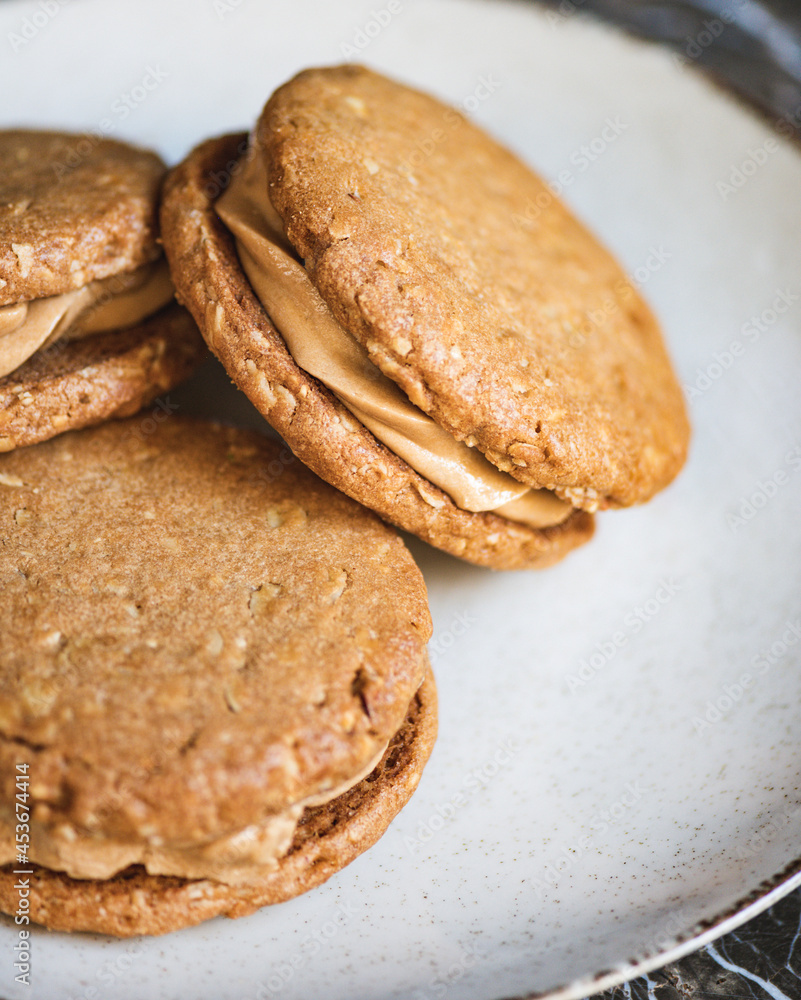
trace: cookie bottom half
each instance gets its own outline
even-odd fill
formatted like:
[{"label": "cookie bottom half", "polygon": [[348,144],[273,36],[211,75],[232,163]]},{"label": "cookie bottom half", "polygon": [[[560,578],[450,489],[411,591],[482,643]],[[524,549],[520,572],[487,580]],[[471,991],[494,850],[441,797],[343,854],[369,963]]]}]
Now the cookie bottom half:
[{"label": "cookie bottom half", "polygon": [[16,883],[21,878],[29,879],[30,921],[58,931],[89,931],[122,937],[163,934],[222,915],[234,918],[247,915],[264,906],[288,900],[321,884],[378,841],[416,789],[437,735],[437,697],[433,675],[429,672],[411,702],[406,719],[377,766],[368,776],[330,803],[304,810],[289,851],[274,872],[251,885],[231,886],[211,881],[149,875],[142,866],[133,866],[107,880],[81,880],[31,864],[34,875],[20,876],[13,871],[23,866],[11,864],[0,867],[0,911],[14,914],[21,900]]},{"label": "cookie bottom half", "polygon": [[51,348],[37,353],[18,369],[0,380],[0,452],[8,452],[17,448],[42,442],[64,432],[132,415],[163,393],[175,387],[192,373],[206,354],[205,345],[190,315],[177,305],[169,305],[153,316],[131,328],[99,334],[75,341],[57,341]]}]

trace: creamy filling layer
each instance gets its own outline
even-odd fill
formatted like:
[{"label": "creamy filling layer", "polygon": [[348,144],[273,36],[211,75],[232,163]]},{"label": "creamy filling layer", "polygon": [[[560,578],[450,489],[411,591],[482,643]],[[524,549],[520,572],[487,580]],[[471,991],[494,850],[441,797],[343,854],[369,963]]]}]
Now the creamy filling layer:
[{"label": "creamy filling layer", "polygon": [[99,333],[131,326],[151,315],[170,302],[175,294],[166,259],[155,262],[128,273],[96,281],[71,292],[36,300],[0,307],[0,377],[10,374],[37,352],[46,348],[61,339],[77,339]]},{"label": "creamy filling layer", "polygon": [[573,507],[548,490],[531,489],[495,467],[479,452],[454,438],[408,399],[398,386],[371,363],[367,351],[339,324],[318,292],[283,233],[282,223],[270,200],[265,168],[257,149],[251,148],[241,168],[215,206],[219,216],[234,236],[241,264],[254,290],[298,366],[325,384],[373,435],[420,474],[448,494],[458,507],[471,512],[490,511],[536,528],[558,525],[568,517]]},{"label": "creamy filling layer", "polygon": [[[305,808],[326,804],[343,794],[373,771],[384,755],[386,744],[355,777],[324,793],[309,797],[288,807],[284,812],[266,817],[263,821],[226,836],[200,843],[165,844],[157,841],[122,841],[81,830],[71,825],[48,826],[33,819],[29,822],[30,838],[28,856],[30,861],[48,869],[63,872],[75,879],[108,879],[131,865],[143,865],[149,874],[196,879],[208,879],[231,885],[247,884],[275,870],[280,860],[289,850],[298,822]],[[15,818],[0,815],[0,865],[16,859]]]}]

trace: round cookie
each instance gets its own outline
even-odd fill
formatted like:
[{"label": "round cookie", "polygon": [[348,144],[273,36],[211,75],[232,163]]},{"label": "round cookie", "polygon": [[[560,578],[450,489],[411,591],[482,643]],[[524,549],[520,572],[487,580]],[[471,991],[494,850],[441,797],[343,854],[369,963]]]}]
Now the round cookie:
[{"label": "round cookie", "polygon": [[539,530],[489,512],[475,513],[460,509],[451,498],[377,440],[328,389],[296,364],[242,271],[231,235],[218,218],[213,205],[237,170],[248,145],[246,135],[232,135],[204,142],[167,176],[161,207],[162,236],[179,298],[192,312],[206,340],[238,386],[285,439],[294,453],[319,476],[388,520],[445,551],[475,563],[500,569],[546,567],[593,536],[593,517],[577,509],[560,525]]},{"label": "round cookie", "polygon": [[5,527],[0,559],[2,659],[0,671],[0,845],[6,864],[0,881],[0,907],[7,906],[14,849],[12,815],[19,764],[30,782],[31,861],[38,865],[31,911],[49,926],[120,933],[161,932],[221,913],[238,915],[316,885],[375,841],[412,792],[432,745],[436,711],[425,649],[432,630],[422,577],[399,537],[370,513],[321,482],[298,463],[283,464],[278,446],[254,433],[164,415],[161,423],[133,419],[60,436],[41,445],[0,456],[0,521]]},{"label": "round cookie", "polygon": [[682,394],[666,352],[656,319],[612,257],[522,161],[456,112],[431,97],[356,65],[304,71],[278,90],[268,102],[255,130],[266,162],[270,200],[283,221],[286,234],[335,318],[368,350],[370,358],[419,407],[456,438],[470,442],[497,466],[531,487],[547,488],[587,510],[643,502],[673,479],[686,458],[688,425]]},{"label": "round cookie", "polygon": [[165,167],[154,153],[113,140],[68,133],[14,129],[0,132],[0,306],[64,293],[99,279],[138,268],[161,255],[157,242],[157,199]]},{"label": "round cookie", "polygon": [[[429,672],[412,700],[407,717],[375,770],[334,802],[306,808],[287,854],[281,859],[275,872],[248,886],[228,886],[218,882],[149,875],[141,866],[132,867],[108,880],[76,880],[64,874],[32,865],[30,919],[57,931],[90,931],[123,937],[164,934],[221,915],[233,918],[248,915],[260,907],[284,901],[320,885],[377,841],[414,792],[437,735],[436,688]],[[20,901],[12,865],[0,867],[0,911],[14,912]]]},{"label": "round cookie", "polygon": [[188,377],[207,353],[191,315],[175,304],[166,308],[137,326],[76,341],[57,341],[51,348],[36,354],[14,372],[0,379],[0,453],[41,442],[65,431],[131,415]]}]

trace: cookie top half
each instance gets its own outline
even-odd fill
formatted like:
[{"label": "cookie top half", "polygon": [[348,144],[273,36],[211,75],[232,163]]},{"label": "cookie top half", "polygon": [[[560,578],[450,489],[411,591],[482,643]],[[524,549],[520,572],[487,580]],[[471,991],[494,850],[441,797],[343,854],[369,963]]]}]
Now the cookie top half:
[{"label": "cookie top half", "polygon": [[47,297],[80,288],[90,282],[135,269],[157,258],[157,198],[165,167],[157,155],[118,141],[79,134],[17,129],[0,131],[0,306]]},{"label": "cookie top half", "polygon": [[170,846],[202,843],[264,821],[265,817],[352,781],[373,764],[402,724],[427,665],[425,650],[431,627],[423,578],[397,534],[373,515],[317,479],[286,451],[255,433],[181,419],[166,412],[60,436],[45,444],[0,456],[0,636],[0,808],[12,801],[16,762],[29,764],[32,822],[55,836],[66,826],[87,836]]},{"label": "cookie top half", "polygon": [[494,465],[533,487],[549,489],[580,507],[622,506],[645,500],[674,477],[686,457],[688,425],[682,396],[654,316],[614,259],[525,164],[454,110],[432,98],[361,67],[345,66],[303,72],[277,91],[267,104],[256,130],[268,171],[271,201],[315,285],[338,321],[368,350],[371,359],[418,406],[455,437],[477,447]]}]

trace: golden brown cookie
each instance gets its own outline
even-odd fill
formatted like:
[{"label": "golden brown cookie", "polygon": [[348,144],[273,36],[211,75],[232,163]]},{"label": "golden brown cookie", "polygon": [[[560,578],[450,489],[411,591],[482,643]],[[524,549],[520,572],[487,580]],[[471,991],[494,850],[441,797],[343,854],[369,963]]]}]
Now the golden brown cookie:
[{"label": "golden brown cookie", "polygon": [[155,154],[120,142],[83,135],[17,129],[0,132],[0,451],[44,440],[60,432],[130,413],[187,377],[205,353],[199,335],[189,317],[174,306],[174,292],[157,238],[157,201],[165,167]]},{"label": "golden brown cookie", "polygon": [[[321,482],[298,463],[281,463],[279,447],[257,434],[165,415],[159,420],[115,422],[0,456],[0,565],[2,657],[0,664],[0,862],[11,863],[19,853],[12,820],[18,777],[23,772],[29,781],[30,862],[54,872],[36,876],[43,895],[31,904],[49,926],[102,929],[112,933],[159,932],[223,912],[240,913],[315,885],[375,841],[412,792],[431,747],[436,708],[429,686],[414,700],[426,673],[430,620],[422,576],[398,536],[369,512]],[[304,823],[322,829],[328,818],[342,831],[303,837]],[[112,900],[107,915],[89,914],[100,897]],[[161,919],[149,911],[165,893],[170,902]],[[207,895],[211,901],[200,915],[187,901]],[[373,802],[366,787],[378,781],[380,800]],[[0,894],[8,905],[7,868]],[[412,721],[393,745],[410,711]],[[411,755],[399,771],[396,756]]]},{"label": "golden brown cookie", "polygon": [[[377,841],[414,792],[437,735],[436,688],[429,672],[412,700],[407,717],[374,771],[330,804],[308,807],[301,817],[290,848],[274,872],[249,885],[231,886],[212,881],[148,875],[141,866],[134,866],[107,880],[76,880],[62,873],[32,865],[30,919],[53,930],[98,932],[123,937],[164,934],[221,915],[233,918],[248,915],[263,906],[279,903],[320,885]],[[0,866],[0,910],[14,913],[20,900],[12,865]]]},{"label": "golden brown cookie", "polygon": [[247,135],[233,135],[205,142],[167,176],[161,214],[164,242],[179,298],[193,314],[207,342],[237,384],[288,443],[295,454],[319,476],[395,524],[450,553],[479,564],[496,568],[548,567],[593,535],[593,516],[577,509],[565,522],[553,528],[535,529],[489,512],[475,513],[460,509],[447,493],[435,486],[375,438],[329,390],[295,363],[285,344],[244,275],[230,234],[213,209],[247,150]]},{"label": "golden brown cookie", "polygon": [[158,257],[156,204],[165,166],[155,154],[118,141],[68,133],[17,129],[0,131],[0,306],[64,293],[98,279],[133,270]]},{"label": "golden brown cookie", "polygon": [[356,65],[305,71],[278,90],[268,102],[256,129],[266,161],[271,201],[316,287],[338,320],[368,350],[371,360],[421,408],[458,439],[469,441],[495,464],[523,483],[548,489],[584,508],[623,506],[646,500],[675,477],[686,456],[688,425],[683,399],[655,318],[617,263],[529,168],[481,130],[433,98]]},{"label": "golden brown cookie", "polygon": [[36,354],[12,374],[0,379],[0,453],[43,441],[63,432],[131,415],[188,377],[207,353],[191,315],[175,304],[166,308],[137,326],[76,341],[57,341],[52,347]]}]

